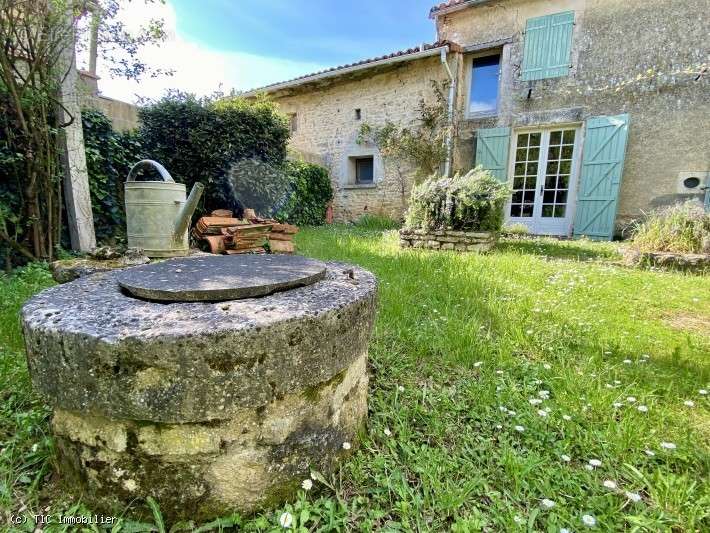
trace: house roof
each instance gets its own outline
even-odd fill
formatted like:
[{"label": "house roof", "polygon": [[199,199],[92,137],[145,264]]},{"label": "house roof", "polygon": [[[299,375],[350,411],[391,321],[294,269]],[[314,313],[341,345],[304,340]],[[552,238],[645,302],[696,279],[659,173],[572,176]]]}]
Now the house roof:
[{"label": "house roof", "polygon": [[432,7],[430,11],[430,18],[435,18],[441,15],[476,5],[487,3],[493,0],[448,0]]},{"label": "house roof", "polygon": [[268,93],[309,83],[328,78],[332,78],[354,72],[397,62],[410,61],[438,54],[442,50],[460,50],[459,46],[455,43],[443,40],[432,43],[426,43],[419,46],[397,51],[381,56],[361,60],[356,62],[330,68],[284,81],[271,84],[245,92],[245,96],[250,96],[260,93]]}]

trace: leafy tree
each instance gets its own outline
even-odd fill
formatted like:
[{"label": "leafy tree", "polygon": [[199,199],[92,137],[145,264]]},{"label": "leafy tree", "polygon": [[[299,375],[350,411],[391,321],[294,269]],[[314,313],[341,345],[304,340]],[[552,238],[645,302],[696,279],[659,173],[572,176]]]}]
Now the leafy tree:
[{"label": "leafy tree", "polygon": [[118,0],[79,1],[75,0],[0,0],[0,178],[0,243],[4,249],[4,259],[7,264],[15,257],[22,256],[25,260],[52,259],[60,244],[62,233],[62,173],[59,163],[58,140],[62,130],[77,118],[69,115],[68,120],[61,122],[59,110],[64,108],[57,96],[59,88],[71,68],[75,37],[82,27],[81,22],[93,12],[99,14],[93,21],[101,20],[98,33],[103,58],[114,75],[136,78],[151,70],[139,59],[139,52],[143,45],[161,40],[165,37],[161,21],[151,21],[136,35],[131,35],[117,18],[120,9]]}]

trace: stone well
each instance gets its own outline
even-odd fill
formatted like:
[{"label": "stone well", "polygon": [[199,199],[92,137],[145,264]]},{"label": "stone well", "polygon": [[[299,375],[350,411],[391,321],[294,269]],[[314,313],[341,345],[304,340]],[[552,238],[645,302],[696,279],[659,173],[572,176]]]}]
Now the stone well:
[{"label": "stone well", "polygon": [[23,307],[22,318],[32,383],[53,408],[52,429],[58,444],[61,478],[97,510],[116,513],[132,501],[155,497],[168,519],[204,519],[234,510],[248,512],[292,498],[311,468],[327,472],[357,444],[357,432],[363,427],[367,412],[367,350],[375,313],[377,282],[371,273],[353,266],[337,263],[322,263],[295,256],[215,256],[179,259],[91,276],[43,291]]}]

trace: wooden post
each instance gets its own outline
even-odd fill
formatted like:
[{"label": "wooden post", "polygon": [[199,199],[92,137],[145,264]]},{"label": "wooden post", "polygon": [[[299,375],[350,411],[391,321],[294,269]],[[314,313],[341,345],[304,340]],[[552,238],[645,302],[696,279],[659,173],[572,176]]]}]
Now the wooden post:
[{"label": "wooden post", "polygon": [[67,127],[63,128],[59,144],[62,154],[61,158],[64,172],[64,189],[66,208],[72,249],[76,251],[87,252],[96,247],[96,243],[87,168],[80,106],[77,87],[78,79],[75,54],[74,36],[62,54],[63,70],[67,73],[61,83],[59,98],[62,104],[58,110],[60,123],[66,123],[73,119]]}]

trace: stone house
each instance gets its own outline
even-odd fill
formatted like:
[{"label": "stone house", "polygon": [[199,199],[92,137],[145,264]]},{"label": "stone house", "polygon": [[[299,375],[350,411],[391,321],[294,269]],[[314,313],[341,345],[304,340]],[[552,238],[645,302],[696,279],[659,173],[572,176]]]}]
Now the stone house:
[{"label": "stone house", "polygon": [[435,98],[432,81],[449,84],[450,151],[442,172],[465,170],[481,164],[512,188],[506,211],[507,223],[523,223],[535,234],[584,235],[607,240],[633,219],[654,208],[690,198],[702,199],[710,179],[710,101],[707,34],[710,16],[706,0],[451,0],[430,9],[438,40],[433,43],[260,88],[247,94],[268,93],[292,119],[292,149],[330,168],[335,190],[334,211],[336,220],[354,220],[368,212],[401,218],[414,177],[413,169],[390,163],[373,144],[357,142],[361,124],[381,125],[388,121],[416,128],[419,102]]}]

